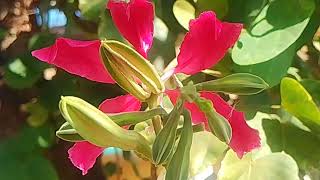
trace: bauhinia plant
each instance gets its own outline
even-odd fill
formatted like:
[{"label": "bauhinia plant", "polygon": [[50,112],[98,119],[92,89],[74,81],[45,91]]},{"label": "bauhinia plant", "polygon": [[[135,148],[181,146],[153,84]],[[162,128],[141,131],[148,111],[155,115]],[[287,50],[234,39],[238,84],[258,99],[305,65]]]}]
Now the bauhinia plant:
[{"label": "bauhinia plant", "polygon": [[[248,126],[243,113],[238,111],[217,94],[217,92],[245,95],[256,94],[269,87],[260,77],[249,74],[234,74],[220,79],[194,84],[190,83],[184,86],[175,75],[179,73],[193,75],[212,67],[222,59],[230,47],[234,45],[238,38],[242,29],[242,24],[222,22],[217,18],[214,12],[209,11],[201,13],[198,18],[190,21],[189,31],[184,38],[177,59],[177,65],[163,73],[159,73],[148,59],[148,50],[152,47],[153,35],[154,5],[147,0],[132,0],[128,2],[113,0],[109,0],[107,7],[110,11],[114,22],[120,32],[130,43],[133,47],[117,41],[106,39],[102,40],[82,41],[63,38],[58,38],[54,45],[32,52],[32,55],[40,60],[61,68],[68,72],[96,82],[117,84],[129,94],[106,100],[97,108],[77,97],[62,97],[59,106],[62,115],[66,121],[56,133],[58,137],[64,140],[74,142],[74,146],[68,151],[70,160],[85,175],[94,164],[97,157],[108,147],[116,147],[128,151],[133,151],[140,157],[149,161],[155,165],[154,167],[163,166],[167,172],[165,176],[167,180],[188,179],[189,173],[190,152],[192,141],[199,136],[192,137],[196,131],[209,131],[233,150],[240,158],[245,154],[260,146],[260,138],[257,131]],[[136,126],[144,122],[153,129],[151,134],[147,135],[138,130]],[[174,106],[170,112],[165,111],[163,105],[164,98],[168,96]],[[174,89],[164,86],[167,81],[174,82]],[[141,109],[142,102],[147,104],[147,109]],[[202,124],[204,128],[197,128]]]}]

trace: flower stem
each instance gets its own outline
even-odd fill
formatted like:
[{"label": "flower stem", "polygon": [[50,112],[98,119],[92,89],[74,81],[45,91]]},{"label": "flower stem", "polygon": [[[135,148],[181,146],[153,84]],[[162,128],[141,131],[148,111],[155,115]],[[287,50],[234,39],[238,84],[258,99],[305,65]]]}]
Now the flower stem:
[{"label": "flower stem", "polygon": [[[156,136],[159,133],[162,128],[162,125],[161,118],[158,114],[157,116],[153,117],[152,122]],[[148,105],[150,109],[152,109],[156,107],[160,104],[159,100],[159,96],[157,95],[153,95],[149,98]]]},{"label": "flower stem", "polygon": [[155,165],[151,163],[151,180],[157,180],[157,167]]},{"label": "flower stem", "polygon": [[[159,134],[159,133],[162,128],[162,124],[161,117],[158,115],[154,117],[153,116],[152,121],[153,127],[156,135]],[[149,99],[148,104],[149,109],[152,109],[156,107],[160,104],[159,99],[159,95],[157,95],[153,94]],[[157,168],[152,162],[151,165],[151,180],[157,180]]]}]

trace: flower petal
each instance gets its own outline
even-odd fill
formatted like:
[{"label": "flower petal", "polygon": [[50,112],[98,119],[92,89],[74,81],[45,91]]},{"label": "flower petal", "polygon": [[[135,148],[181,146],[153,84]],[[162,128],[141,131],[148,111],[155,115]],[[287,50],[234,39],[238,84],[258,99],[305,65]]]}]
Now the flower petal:
[{"label": "flower petal", "polygon": [[[194,103],[185,102],[184,106],[190,111],[192,117],[192,121],[194,124],[198,124],[204,122],[207,126],[205,118],[206,120],[205,114],[201,111],[200,110]],[[169,90],[165,92],[169,97],[172,103],[174,104],[178,101],[177,100],[180,95],[180,94],[179,90]]]},{"label": "flower petal", "polygon": [[65,38],[58,38],[52,46],[33,51],[32,55],[40,60],[54,65],[63,69],[72,74],[78,75],[82,77],[86,78],[90,80],[105,83],[115,83],[105,68],[99,54],[100,40],[89,41],[85,41],[73,40]]},{"label": "flower petal", "polygon": [[83,175],[87,174],[88,170],[92,168],[93,167],[98,156],[103,153],[104,148],[96,146],[88,142],[84,141],[82,142],[78,142],[76,143],[68,150],[69,158],[75,167],[76,167],[81,170]]},{"label": "flower petal", "polygon": [[178,60],[178,64],[175,70],[175,73],[183,73],[192,75],[199,72],[203,70],[211,67],[219,62],[223,58],[227,51],[238,39],[242,28],[242,24],[221,22],[218,18],[217,20],[215,13],[211,11],[207,11],[200,14],[198,18],[190,21],[189,27],[190,31],[186,35],[180,49],[180,52],[177,59]]},{"label": "flower petal", "polygon": [[153,35],[154,7],[152,3],[147,0],[131,0],[128,4],[124,1],[120,0],[109,0],[107,7],[110,10],[112,18],[115,24],[120,32],[136,49],[142,56],[147,57],[147,51],[151,48],[153,40]]},{"label": "flower petal", "polygon": [[99,109],[104,112],[107,113],[119,113],[124,112],[139,111],[141,107],[141,102],[136,98],[128,94],[129,95],[124,95],[116,97],[111,99],[107,99],[100,104]]},{"label": "flower petal", "polygon": [[[213,105],[217,112],[226,118],[229,122],[231,126],[232,130],[232,138],[230,143],[230,147],[235,151],[240,158],[246,153],[256,148],[260,147],[260,139],[258,131],[248,126],[244,117],[244,113],[236,110],[227,103],[218,95],[214,93],[210,92],[201,92],[200,95],[202,97],[212,101]],[[196,124],[202,122],[209,126],[207,120],[204,113],[200,111],[200,110],[195,104],[191,103],[185,103],[185,107],[190,111],[192,118],[192,122]],[[171,91],[166,91],[166,93],[175,105],[177,99],[180,94],[179,90],[169,90]],[[209,130],[208,127],[206,129]]]},{"label": "flower petal", "polygon": [[209,100],[211,100],[217,112],[226,118],[229,122],[231,126],[232,130],[232,138],[230,143],[230,147],[236,152],[239,158],[241,158],[245,153],[249,152],[254,149],[260,147],[260,139],[258,131],[250,127],[246,122],[243,111],[242,113],[236,110],[232,107],[226,102],[218,95],[214,93],[210,92],[201,92],[201,97],[203,97]]}]

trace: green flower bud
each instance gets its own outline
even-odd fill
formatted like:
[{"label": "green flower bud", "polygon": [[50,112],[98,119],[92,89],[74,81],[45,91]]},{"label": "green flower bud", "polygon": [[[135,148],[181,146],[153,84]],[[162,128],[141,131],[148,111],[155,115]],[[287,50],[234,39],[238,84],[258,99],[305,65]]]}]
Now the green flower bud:
[{"label": "green flower bud", "polygon": [[151,158],[151,149],[148,144],[148,142],[143,136],[138,133],[134,131],[124,129],[119,126],[113,121],[104,113],[90,104],[80,98],[70,97],[61,97],[59,105],[60,110],[63,116],[66,120],[76,131],[83,138],[91,143],[101,147],[116,147],[120,148],[124,150],[133,150],[140,154],[149,159]]},{"label": "green flower bud", "polygon": [[[156,71],[151,63],[133,49],[126,45],[117,41],[107,40],[101,42],[100,53],[106,68],[114,80],[125,90],[129,93],[138,98],[139,100],[144,101],[150,97],[152,93],[157,94],[163,92],[164,86],[160,79],[160,77]],[[137,81],[137,80],[141,81],[141,86]]]}]

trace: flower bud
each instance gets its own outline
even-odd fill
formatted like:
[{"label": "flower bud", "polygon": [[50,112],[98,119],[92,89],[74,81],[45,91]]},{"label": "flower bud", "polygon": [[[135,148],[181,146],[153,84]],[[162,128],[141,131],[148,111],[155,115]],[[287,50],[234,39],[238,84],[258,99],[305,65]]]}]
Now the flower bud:
[{"label": "flower bud", "polygon": [[[152,93],[157,94],[163,92],[164,86],[160,79],[160,76],[159,76],[151,63],[129,46],[119,42],[110,40],[106,40],[101,42],[100,53],[106,68],[111,75],[114,80],[125,90],[129,93],[138,98],[139,100],[144,101],[150,97]],[[137,83],[141,81],[141,85]]]},{"label": "flower bud", "polygon": [[116,147],[120,148],[124,150],[133,150],[140,154],[144,155],[147,158],[151,159],[151,149],[148,144],[147,140],[141,135],[134,131],[124,129],[119,126],[113,121],[104,113],[90,104],[80,98],[67,96],[69,97],[61,97],[59,105],[60,110],[63,116],[67,121],[76,131],[83,138],[91,143],[101,147]]}]

